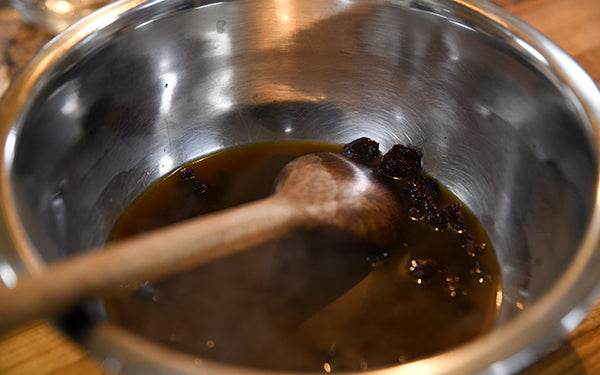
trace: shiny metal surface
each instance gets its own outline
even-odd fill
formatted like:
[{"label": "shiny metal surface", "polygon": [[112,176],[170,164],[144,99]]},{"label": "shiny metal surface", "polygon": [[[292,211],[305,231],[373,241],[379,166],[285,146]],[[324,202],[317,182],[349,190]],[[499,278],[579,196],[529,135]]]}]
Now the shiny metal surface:
[{"label": "shiny metal surface", "polygon": [[[498,326],[493,332],[450,352],[401,366],[379,371],[387,373],[510,373],[526,364],[558,336],[579,322],[600,278],[598,190],[598,126],[600,122],[600,94],[591,80],[573,61],[542,35],[498,8],[482,1],[452,1],[242,0],[218,3],[191,1],[124,1],[100,10],[58,36],[27,66],[5,95],[0,106],[1,135],[4,142],[1,182],[2,204],[0,255],[0,278],[9,286],[22,271],[37,272],[44,262],[102,244],[120,212],[150,184],[180,164],[220,149],[252,142],[292,139],[314,139],[340,143],[365,135],[380,141],[384,150],[396,143],[418,144],[425,152],[424,169],[449,187],[480,218],[498,252],[503,274],[503,299]],[[105,323],[85,322],[87,334],[77,337],[102,357],[107,357],[128,373],[202,373],[243,371],[220,364],[210,363],[145,342]],[[103,315],[90,304],[93,317]]]}]

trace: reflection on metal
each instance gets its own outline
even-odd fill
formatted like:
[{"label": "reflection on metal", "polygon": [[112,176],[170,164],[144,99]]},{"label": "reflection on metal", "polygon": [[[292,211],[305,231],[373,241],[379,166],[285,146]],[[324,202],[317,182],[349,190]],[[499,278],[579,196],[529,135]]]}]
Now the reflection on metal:
[{"label": "reflection on metal", "polygon": [[4,262],[0,262],[0,279],[4,284],[7,288],[12,288],[16,285],[17,281],[17,276],[13,270],[8,264]]}]

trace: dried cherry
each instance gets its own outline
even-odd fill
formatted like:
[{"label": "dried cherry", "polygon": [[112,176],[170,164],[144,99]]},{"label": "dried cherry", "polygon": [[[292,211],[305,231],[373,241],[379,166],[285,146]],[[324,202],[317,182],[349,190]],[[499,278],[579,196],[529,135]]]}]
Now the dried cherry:
[{"label": "dried cherry", "polygon": [[414,258],[410,260],[408,269],[416,279],[420,280],[433,278],[438,269],[436,262],[429,258]]},{"label": "dried cherry", "polygon": [[417,173],[422,167],[422,152],[419,150],[413,147],[397,144],[392,147],[382,158],[378,164],[377,169],[379,173],[395,178],[404,177]]},{"label": "dried cherry", "polygon": [[367,163],[371,162],[379,156],[380,152],[379,147],[379,143],[371,139],[366,137],[362,137],[344,145],[342,153],[345,156],[353,160],[363,163]]},{"label": "dried cherry", "polygon": [[449,222],[451,227],[455,230],[460,233],[465,232],[466,228],[461,204],[455,203],[444,208],[444,212]]},{"label": "dried cherry", "polygon": [[440,194],[440,188],[437,182],[432,179],[423,176],[418,174],[413,174],[415,175],[410,176],[406,186],[406,188],[412,199],[416,200],[416,201],[425,203],[429,200],[433,200],[436,203],[438,199]]}]

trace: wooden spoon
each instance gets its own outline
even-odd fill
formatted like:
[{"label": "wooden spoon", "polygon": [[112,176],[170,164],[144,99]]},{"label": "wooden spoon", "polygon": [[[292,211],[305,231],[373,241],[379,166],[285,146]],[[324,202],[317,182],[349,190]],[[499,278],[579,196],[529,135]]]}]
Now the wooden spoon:
[{"label": "wooden spoon", "polygon": [[110,244],[100,249],[83,253],[49,265],[40,274],[21,278],[13,289],[0,288],[0,331],[35,318],[52,316],[86,298],[114,292],[127,283],[160,279],[269,241],[280,239],[296,230],[308,229],[320,226],[341,229],[373,244],[378,248],[387,246],[398,239],[403,217],[401,200],[394,188],[371,168],[334,153],[313,153],[298,158],[286,165],[278,175],[274,193],[267,198],[229,209],[203,216]]}]

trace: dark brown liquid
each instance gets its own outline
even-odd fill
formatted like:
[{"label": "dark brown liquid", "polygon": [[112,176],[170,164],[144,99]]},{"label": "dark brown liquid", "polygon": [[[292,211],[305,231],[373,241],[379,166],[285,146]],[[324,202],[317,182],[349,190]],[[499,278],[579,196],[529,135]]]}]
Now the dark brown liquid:
[{"label": "dark brown liquid", "polygon": [[[450,228],[435,230],[424,220],[409,220],[401,242],[386,251],[376,250],[341,233],[315,231],[303,233],[223,259],[159,283],[138,285],[128,294],[106,299],[106,306],[111,321],[151,339],[197,356],[244,366],[282,370],[334,371],[377,368],[402,363],[444,351],[488,331],[495,323],[500,285],[499,269],[493,250],[479,224],[468,210],[464,210],[465,222],[473,241],[487,246],[475,254],[465,251],[465,236]],[[341,146],[303,142],[285,142],[247,146],[222,152],[183,167],[152,187],[127,210],[115,227],[113,240],[197,215],[265,197],[271,193],[275,178],[282,166],[297,156],[314,151],[341,151]],[[413,261],[432,260],[438,266],[421,279],[412,265]],[[456,203],[456,199],[442,189],[441,206]],[[414,205],[406,195],[406,211]],[[396,182],[403,192],[405,178]]]}]

